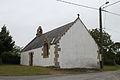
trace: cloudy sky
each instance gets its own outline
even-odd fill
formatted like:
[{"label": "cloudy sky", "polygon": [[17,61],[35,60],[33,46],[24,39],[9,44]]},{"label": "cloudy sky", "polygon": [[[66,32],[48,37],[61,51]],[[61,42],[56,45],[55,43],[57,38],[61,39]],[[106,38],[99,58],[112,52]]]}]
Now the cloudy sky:
[{"label": "cloudy sky", "polygon": [[[98,11],[77,6],[64,3],[56,1],[57,0],[0,0],[0,29],[5,23],[8,29],[9,29],[10,33],[15,41],[16,41],[16,45],[23,47],[24,46],[34,38],[36,33],[36,28],[37,30],[38,26],[42,26],[44,32],[46,32],[70,22],[75,20],[77,17],[78,12],[80,15],[81,20],[82,20],[88,29],[96,28],[100,28],[99,27]],[[108,13],[103,13],[103,25],[106,31],[111,35],[113,40],[116,41],[120,41],[120,16],[113,15]],[[105,0],[64,0],[66,1],[73,2],[78,4],[85,5],[93,7],[98,8],[107,1]],[[107,8],[105,9],[107,10],[116,13],[120,14],[120,3],[118,3],[114,5]],[[109,4],[117,1],[119,0],[109,0],[110,3]]]}]

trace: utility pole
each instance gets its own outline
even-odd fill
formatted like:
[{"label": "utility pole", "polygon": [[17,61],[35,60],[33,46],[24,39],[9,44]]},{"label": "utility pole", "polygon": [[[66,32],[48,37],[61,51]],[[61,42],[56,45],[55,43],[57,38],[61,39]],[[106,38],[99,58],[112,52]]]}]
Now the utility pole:
[{"label": "utility pole", "polygon": [[102,22],[102,9],[105,9],[101,7],[103,7],[103,6],[109,3],[110,2],[106,2],[106,3],[102,5],[99,9],[99,23],[100,29],[99,27],[100,33],[100,68],[103,69],[103,35]]},{"label": "utility pole", "polygon": [[102,70],[103,66],[103,38],[102,25],[102,8],[100,6],[99,11],[99,19],[100,31],[100,56],[101,54],[100,59],[100,67]]}]

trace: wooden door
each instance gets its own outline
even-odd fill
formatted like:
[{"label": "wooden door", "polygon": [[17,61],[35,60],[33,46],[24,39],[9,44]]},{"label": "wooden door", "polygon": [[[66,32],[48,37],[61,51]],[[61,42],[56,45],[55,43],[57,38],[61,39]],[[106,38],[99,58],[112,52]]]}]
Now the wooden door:
[{"label": "wooden door", "polygon": [[32,66],[33,66],[33,53],[29,53],[29,65]]}]

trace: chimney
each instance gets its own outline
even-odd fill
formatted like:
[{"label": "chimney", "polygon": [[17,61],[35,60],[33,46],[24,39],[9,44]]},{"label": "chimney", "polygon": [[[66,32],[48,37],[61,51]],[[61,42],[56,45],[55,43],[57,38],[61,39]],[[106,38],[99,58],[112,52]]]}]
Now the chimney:
[{"label": "chimney", "polygon": [[40,25],[37,30],[36,37],[41,36],[43,32],[43,31]]},{"label": "chimney", "polygon": [[79,18],[79,16],[81,15],[77,14],[78,18]]}]

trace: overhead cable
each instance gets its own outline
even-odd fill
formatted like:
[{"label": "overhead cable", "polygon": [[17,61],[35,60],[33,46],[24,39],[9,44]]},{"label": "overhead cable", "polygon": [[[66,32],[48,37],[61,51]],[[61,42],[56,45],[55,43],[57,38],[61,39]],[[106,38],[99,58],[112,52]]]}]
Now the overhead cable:
[{"label": "overhead cable", "polygon": [[[56,0],[64,3],[65,3],[74,5],[79,6],[86,8],[97,10],[100,10],[98,9],[93,7],[85,6],[87,5],[82,5],[70,2],[61,0]],[[114,14],[112,15],[120,16],[120,14],[115,13],[105,10],[102,9],[102,11],[106,12],[107,13]],[[119,0],[119,2],[120,2],[120,1]],[[117,3],[118,3],[118,2],[117,1]],[[114,4],[115,4],[115,3],[114,2]],[[103,8],[104,8],[104,7],[103,6]]]},{"label": "overhead cable", "polygon": [[102,8],[106,8],[110,6],[111,6],[120,2],[120,0],[116,2],[115,2],[104,7]]},{"label": "overhead cable", "polygon": [[83,7],[92,9],[97,10],[99,9],[92,7],[91,7],[84,5],[82,5],[70,2],[61,0],[57,0],[57,1],[64,2],[65,3],[74,5]]}]

